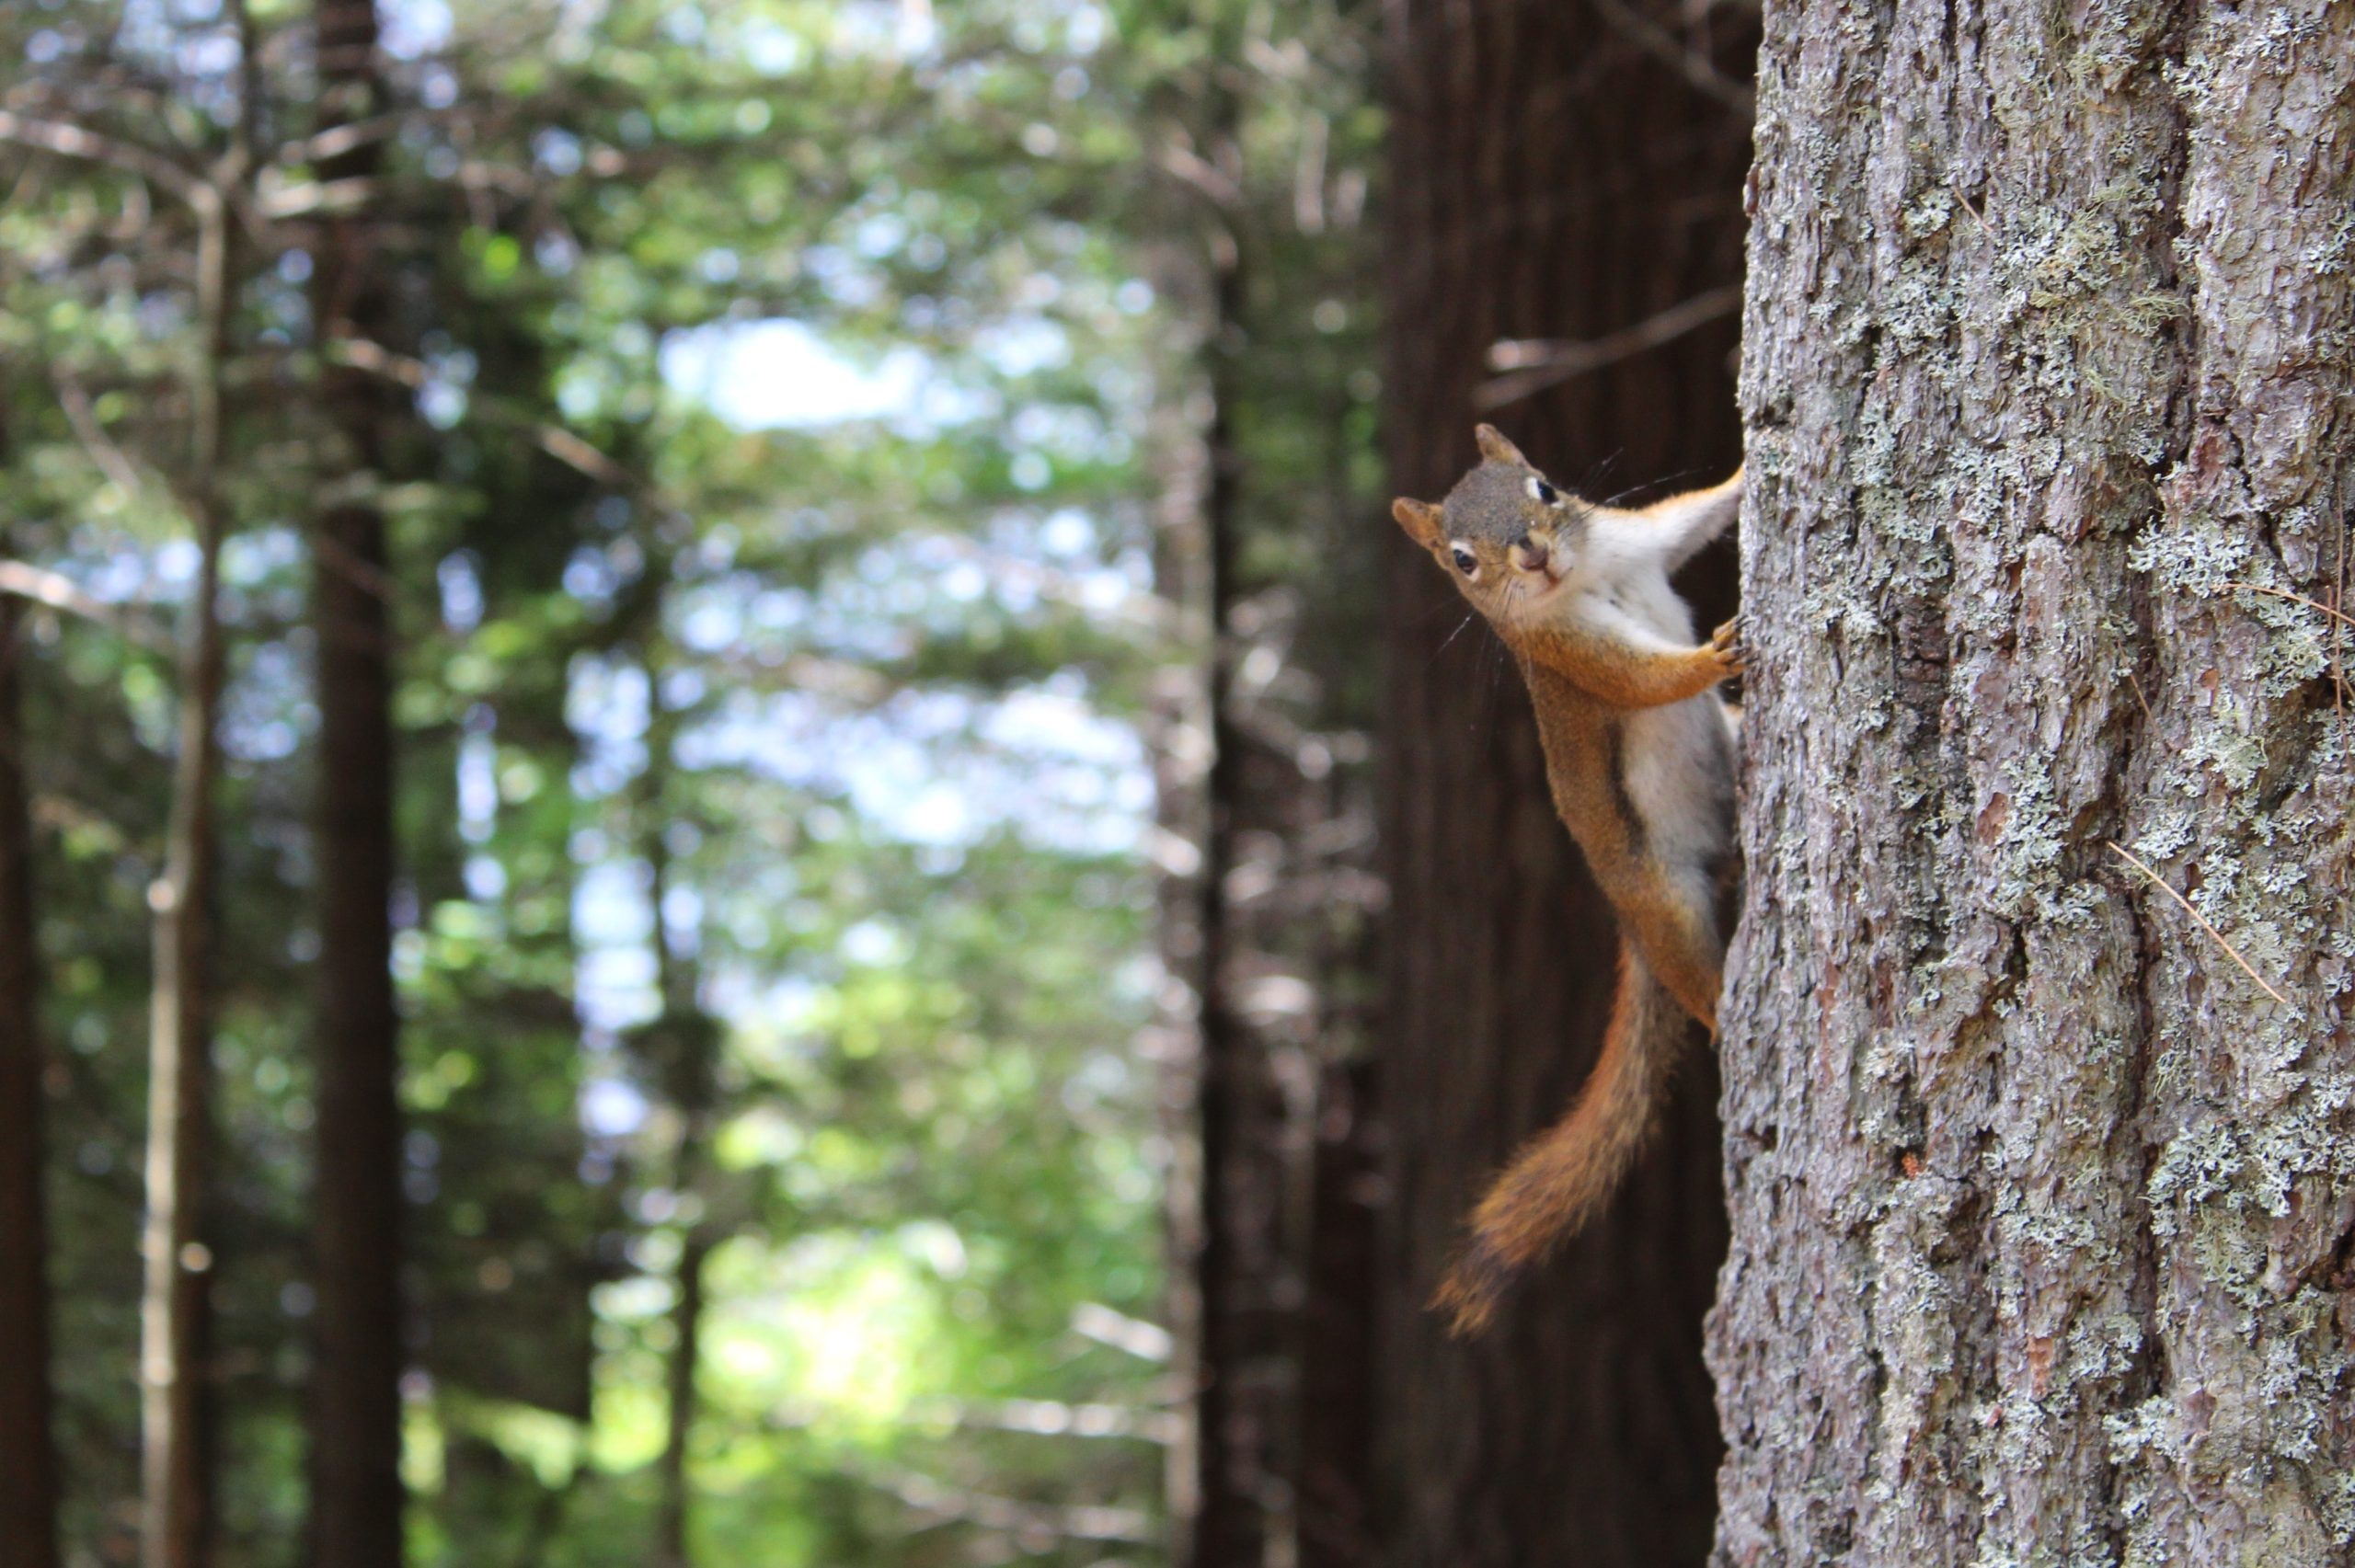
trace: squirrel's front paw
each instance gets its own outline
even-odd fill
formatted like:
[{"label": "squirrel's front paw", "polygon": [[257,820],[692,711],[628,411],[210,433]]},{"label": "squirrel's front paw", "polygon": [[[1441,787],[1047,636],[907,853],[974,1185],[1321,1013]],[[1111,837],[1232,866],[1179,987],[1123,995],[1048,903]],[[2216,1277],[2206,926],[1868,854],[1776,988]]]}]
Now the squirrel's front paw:
[{"label": "squirrel's front paw", "polygon": [[1740,635],[1740,622],[1738,616],[1720,624],[1713,634],[1709,647],[1728,675],[1740,672],[1747,667],[1748,654]]}]

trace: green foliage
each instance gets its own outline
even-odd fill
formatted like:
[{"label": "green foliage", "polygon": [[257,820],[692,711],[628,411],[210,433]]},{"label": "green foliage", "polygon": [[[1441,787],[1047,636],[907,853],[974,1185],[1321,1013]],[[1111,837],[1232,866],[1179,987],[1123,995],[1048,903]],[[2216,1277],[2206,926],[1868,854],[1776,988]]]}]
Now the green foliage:
[{"label": "green foliage", "polygon": [[[1159,1083],[1134,1044],[1155,1004],[1145,710],[1155,680],[1204,650],[1155,568],[1166,474],[1201,381],[1200,257],[1236,235],[1255,258],[1242,429],[1251,585],[1309,584],[1307,624],[1342,713],[1371,701],[1347,625],[1374,418],[1365,261],[1355,235],[1373,134],[1354,23],[1313,6],[1282,36],[1241,5],[454,4],[385,4],[395,122],[370,203],[401,324],[386,352],[402,403],[371,492],[388,516],[399,659],[398,933],[412,1335],[406,1453],[415,1562],[644,1563],[657,1504],[682,1257],[706,1247],[692,1540],[713,1564],[1155,1560],[1166,1370],[1086,1336],[1075,1313],[1161,1314]],[[117,165],[0,147],[0,338],[13,550],[121,610],[117,623],[41,612],[28,676],[55,1058],[52,1189],[71,1561],[129,1562],[136,1484],[135,1349],[148,882],[157,874],[178,698],[163,633],[186,612],[190,220],[167,189]],[[335,440],[309,395],[323,357],[307,303],[316,101],[304,7],[257,3],[266,214],[241,227],[228,372],[230,545],[216,1194],[224,1563],[300,1560],[309,1324],[311,643],[307,524]],[[223,8],[50,0],[0,14],[0,48],[22,71],[4,107],[210,167],[236,134],[237,52]],[[1186,182],[1214,82],[1256,73],[1238,185],[1212,200]],[[872,408],[759,424],[763,374],[811,375]],[[758,346],[787,320],[819,350],[764,373]]]}]

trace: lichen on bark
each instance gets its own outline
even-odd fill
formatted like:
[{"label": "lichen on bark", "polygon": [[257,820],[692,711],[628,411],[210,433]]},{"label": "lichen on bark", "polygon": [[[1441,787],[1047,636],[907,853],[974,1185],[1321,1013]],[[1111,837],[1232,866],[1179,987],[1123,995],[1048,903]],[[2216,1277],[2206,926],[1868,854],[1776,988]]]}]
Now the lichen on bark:
[{"label": "lichen on bark", "polygon": [[[2355,1562],[2355,1050],[2348,1001],[2355,981],[2355,712],[2344,686],[2355,639],[2314,607],[2344,590],[2355,482],[2355,6],[2315,0],[2273,6],[1978,4],[1767,6],[1742,392],[1753,479],[1746,528],[1748,883],[1725,1014],[1727,1175],[1735,1236],[1709,1337],[1727,1440],[1717,1562],[2062,1565]],[[2123,848],[2191,901],[2208,932],[2118,851]]]}]

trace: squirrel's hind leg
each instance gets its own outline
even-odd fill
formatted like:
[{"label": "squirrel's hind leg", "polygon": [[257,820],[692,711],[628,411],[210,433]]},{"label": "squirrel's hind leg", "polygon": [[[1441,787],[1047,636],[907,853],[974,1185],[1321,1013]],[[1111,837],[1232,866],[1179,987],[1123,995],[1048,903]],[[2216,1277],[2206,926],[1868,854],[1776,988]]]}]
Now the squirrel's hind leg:
[{"label": "squirrel's hind leg", "polygon": [[1680,887],[1674,873],[1660,871],[1637,890],[1613,890],[1612,900],[1629,940],[1682,1009],[1716,1034],[1717,1004],[1723,979],[1724,942],[1718,926],[1712,888],[1705,882],[1693,887]]}]

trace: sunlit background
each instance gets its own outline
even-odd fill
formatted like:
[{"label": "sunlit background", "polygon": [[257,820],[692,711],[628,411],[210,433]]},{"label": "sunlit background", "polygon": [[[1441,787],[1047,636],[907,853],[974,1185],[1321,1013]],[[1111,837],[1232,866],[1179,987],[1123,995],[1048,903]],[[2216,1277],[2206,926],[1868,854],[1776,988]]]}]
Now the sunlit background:
[{"label": "sunlit background", "polygon": [[[367,192],[397,340],[348,349],[391,390],[380,468],[360,482],[388,521],[399,744],[395,962],[402,1022],[410,1562],[644,1564],[664,1511],[693,1498],[684,1541],[707,1564],[1158,1562],[1166,1470],[1186,1437],[1163,1248],[1169,1175],[1182,1165],[1186,998],[1155,904],[1198,870],[1207,573],[1202,511],[1222,452],[1249,459],[1225,590],[1250,632],[1235,676],[1298,750],[1315,821],[1361,816],[1368,651],[1329,608],[1366,569],[1342,559],[1374,483],[1369,205],[1371,19],[1348,4],[387,2],[384,169]],[[162,871],[180,684],[172,653],[199,567],[185,494],[190,379],[203,374],[187,212],[135,166],[29,149],[0,147],[0,339],[14,409],[0,438],[1,554],[49,573],[24,671],[52,1030],[51,1206],[67,1561],[132,1562],[138,1547],[141,1152],[147,1114],[148,886]],[[200,169],[253,117],[224,347],[224,690],[209,1265],[214,1323],[218,1562],[304,1560],[313,1129],[310,514],[344,460],[311,388],[322,362],[308,291],[325,192],[304,140],[321,121],[306,6],[254,0],[247,45],[224,0],[38,0],[0,12],[11,112],[90,125]],[[1277,974],[1254,1004],[1309,1039],[1316,1006]]]}]

